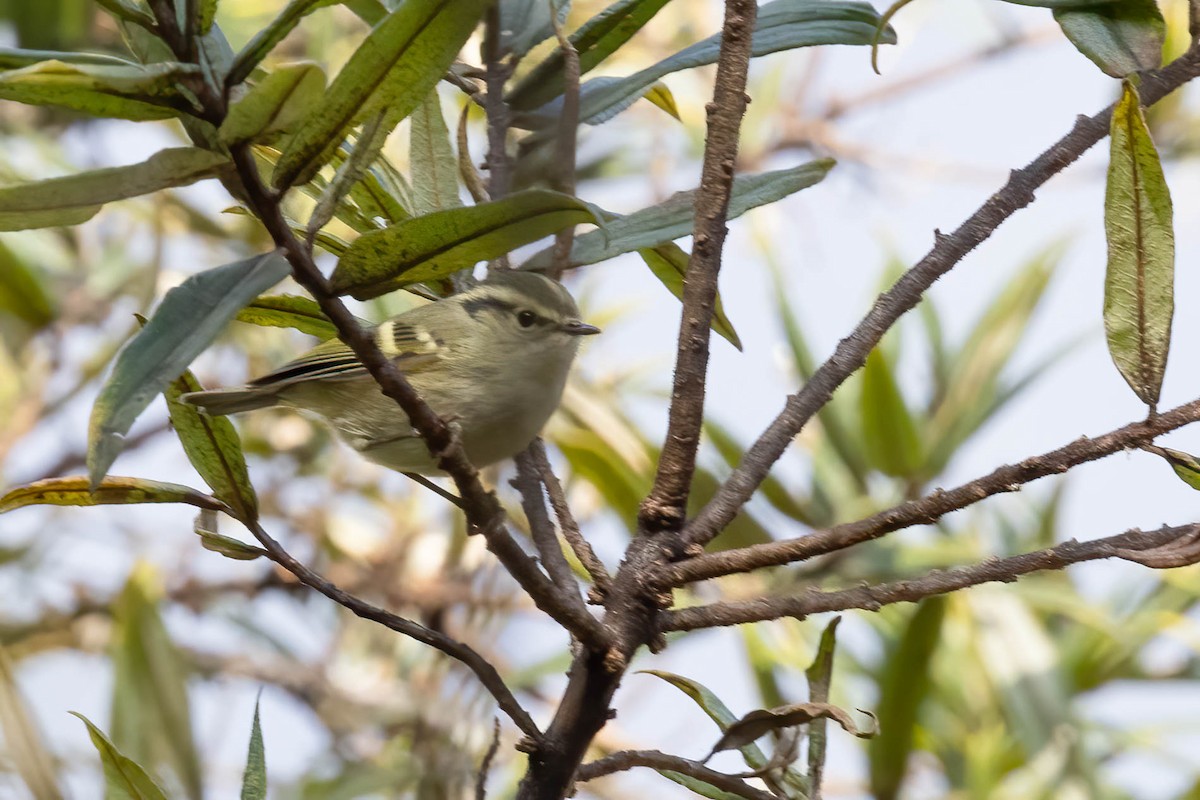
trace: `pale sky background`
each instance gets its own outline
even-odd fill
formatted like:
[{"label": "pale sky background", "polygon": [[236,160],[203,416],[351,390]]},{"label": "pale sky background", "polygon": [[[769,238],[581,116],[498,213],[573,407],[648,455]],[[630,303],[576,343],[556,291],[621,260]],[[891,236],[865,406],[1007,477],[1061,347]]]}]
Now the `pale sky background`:
[{"label": "pale sky background", "polygon": [[[710,414],[750,441],[796,388],[777,366],[781,337],[769,312],[771,286],[754,234],[766,234],[785,257],[788,284],[816,356],[823,359],[865,312],[889,254],[911,264],[929,249],[935,229],[952,230],[1003,182],[1008,170],[1025,164],[1068,130],[1077,114],[1097,111],[1115,98],[1116,82],[1102,74],[1058,35],[1044,41],[838,122],[838,137],[872,152],[872,164],[842,163],[821,185],[732,223],[721,284],[725,305],[746,346],[742,354],[717,339],[710,371]],[[1120,378],[1104,348],[1100,314],[1105,256],[1102,223],[1104,144],[1039,191],[1037,203],[1019,213],[932,290],[954,339],[1020,265],[1067,231],[1075,234],[1016,363],[1028,366],[1063,342],[1083,333],[1086,342],[971,442],[950,468],[947,486],[1086,435],[1100,434],[1145,415],[1144,408]],[[1054,31],[1050,12],[987,0],[922,0],[895,19],[901,45],[882,51],[883,78],[870,73],[866,48],[825,48],[815,96],[847,96],[890,83],[994,42],[998,21],[1024,29]],[[1060,533],[1082,539],[1197,520],[1200,498],[1152,457],[1134,452],[1073,470]],[[582,353],[583,368],[602,372],[633,357],[657,367],[666,386],[679,306],[633,256],[589,268],[575,285],[596,308],[636,298],[635,311]],[[105,564],[101,585],[117,586],[136,557],[150,557],[169,567],[190,531],[190,509],[125,508],[113,513],[80,509],[96,527],[92,537],[47,545],[67,575],[82,565]],[[81,725],[64,711],[77,710],[97,721],[106,719],[111,676],[104,659],[54,655],[29,660],[19,676],[49,738],[67,753],[91,750]],[[1175,202],[1178,270],[1174,340],[1161,406],[1166,409],[1200,396],[1196,319],[1200,230],[1186,222],[1196,218],[1200,199],[1195,165],[1166,167]],[[623,730],[637,732],[641,744],[699,758],[711,745],[715,731],[688,699],[646,676],[630,675],[616,701]],[[247,683],[195,684],[194,713],[200,748],[215,766],[210,797],[231,797],[240,778],[255,688]],[[702,633],[637,666],[676,671],[723,689],[722,698],[737,712],[751,709],[754,696],[736,633]],[[282,782],[299,775],[326,743],[305,712],[279,691],[263,693],[262,719],[271,776]],[[1195,685],[1168,685],[1132,692],[1112,690],[1087,702],[1097,720],[1127,714],[1134,725],[1193,723],[1200,711],[1200,692]],[[636,166],[661,150],[686,156],[688,135],[658,111],[642,104],[590,136],[628,141],[626,158]],[[1133,755],[1109,765],[1133,796],[1147,800],[1173,797],[1190,777],[1156,759]],[[73,142],[87,161],[127,164],[162,142],[152,128],[112,125],[94,140]],[[637,169],[630,178],[587,184],[585,197],[615,211],[629,211],[653,201]],[[504,631],[504,650],[530,663],[563,647],[546,626],[520,623]],[[153,448],[123,463],[121,472],[194,483],[176,450]],[[1100,597],[1114,585],[1136,580],[1142,568],[1120,562],[1073,569],[1082,586]],[[863,772],[866,752],[857,741],[834,732],[831,778],[841,788]],[[37,515],[22,513],[0,519],[0,543],[24,540],[39,530]],[[691,796],[644,770],[628,796]],[[683,102],[699,97],[709,73],[668,76],[666,81]],[[64,584],[22,587],[5,580],[2,594],[19,602],[26,592],[65,603]],[[185,557],[210,560],[213,574],[249,576],[251,568],[201,553],[188,541]],[[137,552],[113,553],[103,528],[116,526],[148,532],[131,540]],[[84,442],[89,398],[81,398],[72,429],[54,431],[56,442]],[[757,78],[786,63],[789,78],[798,76],[803,57],[784,53],[759,61]],[[217,214],[229,201],[211,183],[184,191]],[[192,615],[171,616],[172,628],[203,639],[217,629]],[[693,188],[699,171],[689,164],[665,175],[670,189]],[[34,441],[24,447],[30,463],[51,462],[55,441]],[[1169,445],[1200,452],[1199,428],[1166,437]],[[71,781],[76,797],[94,796],[95,774],[79,773]],[[663,409],[647,406],[638,413],[649,430],[662,431]],[[1175,741],[1183,760],[1200,747],[1195,734]],[[843,646],[855,646],[855,613],[843,623]],[[808,156],[792,153],[775,158],[768,168],[791,166]],[[923,385],[919,364],[902,375],[909,389]],[[702,118],[702,99],[682,109],[689,123]],[[286,627],[289,611],[260,603]],[[1169,661],[1180,652],[1165,644],[1154,655]],[[989,500],[996,506],[1024,502],[1019,495]],[[613,543],[602,537],[602,552],[615,559]],[[937,797],[936,784],[913,797]],[[317,653],[322,642],[299,642]],[[715,765],[738,769],[733,759]]]}]

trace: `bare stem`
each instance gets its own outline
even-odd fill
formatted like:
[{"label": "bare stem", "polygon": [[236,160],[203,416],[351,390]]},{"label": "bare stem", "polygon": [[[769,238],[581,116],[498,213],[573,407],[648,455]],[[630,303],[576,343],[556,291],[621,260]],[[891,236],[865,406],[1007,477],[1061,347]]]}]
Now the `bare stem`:
[{"label": "bare stem", "polygon": [[754,787],[739,778],[713,770],[695,761],[653,750],[631,750],[618,752],[581,766],[576,777],[577,783],[593,780],[604,776],[638,767],[646,767],[658,770],[668,770],[701,780],[719,789],[747,800],[778,800],[774,795]]}]

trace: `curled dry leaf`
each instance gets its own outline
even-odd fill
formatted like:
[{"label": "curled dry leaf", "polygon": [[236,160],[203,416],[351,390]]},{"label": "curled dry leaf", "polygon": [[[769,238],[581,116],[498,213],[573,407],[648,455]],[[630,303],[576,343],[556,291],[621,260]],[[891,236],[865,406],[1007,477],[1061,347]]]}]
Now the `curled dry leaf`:
[{"label": "curled dry leaf", "polygon": [[859,729],[847,711],[828,703],[800,703],[769,709],[761,709],[750,712],[729,726],[703,762],[707,762],[716,752],[743,747],[770,732],[805,724],[817,719],[825,718],[834,720],[846,731],[859,738],[872,738],[878,731],[875,717],[866,711],[872,722],[867,728]]}]

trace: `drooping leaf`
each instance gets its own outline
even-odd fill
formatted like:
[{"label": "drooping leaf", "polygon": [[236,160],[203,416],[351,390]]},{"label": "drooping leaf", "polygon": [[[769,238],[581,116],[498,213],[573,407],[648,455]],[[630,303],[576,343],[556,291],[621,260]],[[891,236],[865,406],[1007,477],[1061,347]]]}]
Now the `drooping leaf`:
[{"label": "drooping leaf", "polygon": [[[653,248],[644,248],[637,251],[651,271],[676,298],[682,299],[684,280],[690,256],[672,241]],[[711,328],[740,351],[742,347],[740,339],[725,313],[719,293],[715,300]]]},{"label": "drooping leaf", "polygon": [[[429,212],[461,207],[457,177],[457,159],[450,141],[449,132],[444,120],[438,95],[435,89],[418,105],[411,116],[410,159],[413,195],[413,215],[418,216]],[[539,0],[537,4],[544,7],[548,4]]]},{"label": "drooping leaf", "polygon": [[83,64],[101,66],[130,67],[137,68],[136,63],[111,55],[95,53],[60,51],[32,50],[16,48],[0,47],[0,70],[11,70],[32,66],[41,62],[54,61],[71,64]]},{"label": "drooping leaf", "polygon": [[662,776],[684,787],[695,794],[713,800],[744,800],[744,797],[718,788],[700,779],[669,770],[661,769],[654,770]]},{"label": "drooping leaf", "polygon": [[770,709],[759,709],[749,713],[729,725],[705,761],[720,751],[744,747],[768,733],[811,722],[818,719],[832,719],[848,732],[859,738],[870,738],[876,735],[877,730],[873,720],[869,727],[860,729],[845,710],[827,703],[801,703]]},{"label": "drooping leaf", "polygon": [[880,694],[877,709],[881,734],[868,745],[871,791],[880,800],[896,800],[908,771],[909,759],[918,730],[918,714],[931,686],[931,661],[939,643],[946,604],[944,597],[931,597],[921,602],[912,613],[900,636],[882,663],[879,676]]},{"label": "drooping leaf", "polygon": [[643,97],[678,121],[682,120],[673,94],[668,86],[661,81],[654,84],[646,90]]},{"label": "drooping leaf", "polygon": [[212,497],[186,486],[128,477],[107,477],[93,490],[87,476],[45,479],[13,488],[0,497],[0,514],[30,505],[85,506],[116,504],[164,503],[184,503],[204,509],[225,510],[224,504]]},{"label": "drooping leaf", "polygon": [[1115,0],[1094,5],[1075,7],[1061,6],[1055,9],[1054,15],[1064,33],[1077,49],[1091,60],[1103,71],[1112,77],[1123,78],[1140,71],[1158,68],[1161,64],[1163,43],[1166,35],[1166,23],[1156,0]]},{"label": "drooping leaf", "polygon": [[227,85],[233,86],[243,82],[268,53],[287,37],[303,18],[318,8],[336,4],[338,0],[291,0],[281,13],[265,27],[259,31],[235,57],[226,80]]},{"label": "drooping leaf", "polygon": [[[661,10],[671,0],[617,0],[585,23],[568,37],[578,54],[581,75],[587,73],[623,45]],[[553,52],[523,77],[506,97],[507,105],[518,111],[533,110],[562,94],[564,90],[564,56],[561,48],[556,48]],[[520,0],[544,7],[548,4],[537,0]],[[551,27],[546,36],[554,34]]]},{"label": "drooping leaf", "polygon": [[277,164],[272,180],[275,186],[282,188],[305,182],[325,163],[353,126],[386,108],[392,122],[406,118],[441,78],[473,30],[490,0],[408,0],[376,25],[329,87],[321,103],[322,113],[311,116],[290,141]]},{"label": "drooping leaf", "polygon": [[287,261],[277,253],[273,252],[223,266],[192,276],[168,293],[148,323],[121,351],[111,374],[95,401],[89,428],[88,468],[92,481],[97,484],[104,476],[120,450],[124,435],[142,410],[199,355],[241,308],[290,273]]},{"label": "drooping leaf", "polygon": [[160,151],[144,162],[127,166],[108,168],[27,184],[0,188],[0,230],[18,230],[59,225],[72,225],[85,221],[94,215],[104,203],[144,195],[167,188],[187,185],[215,175],[230,162],[224,155],[196,148],[173,148]]},{"label": "drooping leaf", "polygon": [[1138,397],[1152,407],[1158,400],[1166,366],[1174,304],[1174,243],[1172,203],[1157,152],[1144,119],[1136,90],[1127,83],[1112,116],[1110,157],[1105,196],[1105,227],[1108,251],[1104,307],[1104,320],[1109,352],[1122,375]]},{"label": "drooping leaf", "polygon": [[[498,0],[500,15],[500,50],[521,58],[538,44],[554,35],[554,25],[551,15],[551,5],[554,0]],[[555,2],[560,19],[560,24],[564,22],[570,7],[569,0]]]},{"label": "drooping leaf", "polygon": [[149,565],[142,563],[136,566],[113,607],[114,624],[110,648],[113,667],[113,689],[110,731],[113,742],[129,757],[148,766],[171,768],[189,800],[200,800],[203,796],[203,775],[193,736],[187,690],[188,670],[169,634],[159,612],[163,591],[160,578]]},{"label": "drooping leaf", "polygon": [[215,512],[203,510],[196,517],[193,527],[193,531],[200,539],[202,548],[234,560],[243,561],[255,560],[266,555],[267,551],[262,548],[218,533],[218,518]]},{"label": "drooping leaf", "polygon": [[136,24],[149,29],[155,25],[155,21],[152,15],[135,0],[96,0],[96,4],[105,9],[117,19]]},{"label": "drooping leaf", "polygon": [[319,66],[308,62],[279,67],[270,73],[244,96],[232,105],[218,132],[222,142],[229,144],[254,139],[289,130],[311,114],[325,89],[325,74]]},{"label": "drooping leaf", "polygon": [[1143,445],[1143,449],[1158,455],[1168,462],[1177,476],[1185,483],[1194,489],[1200,490],[1200,460],[1190,454],[1183,451],[1151,445]]},{"label": "drooping leaf", "polygon": [[258,517],[258,501],[249,476],[239,437],[231,421],[225,417],[211,417],[201,412],[197,407],[181,402],[179,398],[182,394],[204,390],[202,386],[190,371],[185,371],[168,385],[164,393],[172,426],[176,432],[189,461],[213,491],[213,495],[228,506],[234,517],[249,524]]},{"label": "drooping leaf", "polygon": [[80,719],[86,725],[92,742],[99,754],[105,777],[106,797],[116,800],[167,800],[165,793],[150,777],[143,767],[121,753],[97,726],[81,714],[71,711],[70,713]]},{"label": "drooping leaf", "polygon": [[[837,44],[870,45],[875,39],[879,16],[869,4],[852,0],[776,0],[761,6],[758,12],[751,53],[756,57],[800,47]],[[716,34],[642,70],[625,78],[596,78],[583,83],[580,94],[580,119],[587,124],[599,124],[610,119],[642,96],[648,88],[670,73],[715,63],[720,49],[720,34]],[[559,119],[560,97],[538,108],[514,116],[514,124],[536,129]],[[895,43],[895,35],[889,26],[880,37],[882,43]]]},{"label": "drooping leaf", "polygon": [[[836,631],[841,619],[839,615],[831,620],[822,633],[816,657],[805,673],[809,689],[809,700],[813,703],[828,703],[833,667],[833,660],[836,644]],[[827,741],[827,726],[824,718],[817,718],[810,723],[808,749],[808,776],[810,783],[810,800],[820,800]]]},{"label": "drooping leaf", "polygon": [[[695,189],[675,194],[662,203],[621,217],[610,218],[603,229],[585,233],[576,237],[569,261],[570,266],[579,266],[603,261],[637,250],[656,247],[691,233],[693,228]],[[753,175],[739,176],[734,179],[727,219],[734,219],[752,208],[768,204],[820,182],[834,165],[833,159],[821,159],[797,167]],[[530,258],[521,268],[539,270],[552,266],[553,248],[546,248]]]},{"label": "drooping leaf", "polygon": [[264,747],[259,716],[259,702],[256,701],[246,765],[243,778],[240,800],[265,800],[267,789],[267,778]]},{"label": "drooping leaf", "polygon": [[450,209],[406,220],[379,231],[367,233],[358,238],[340,260],[332,276],[333,289],[340,294],[350,294],[358,299],[369,299],[409,284],[433,280],[503,254],[574,224],[597,221],[590,206],[570,196],[546,190],[526,190],[501,199],[469,207]]},{"label": "drooping leaf", "polygon": [[144,65],[122,65],[64,62],[50,59],[19,69],[0,72],[0,99],[41,106],[55,106],[69,109],[93,116],[140,121],[175,118],[192,108],[175,86],[181,79],[198,77],[199,71],[196,66],[170,62]]},{"label": "drooping leaf", "polygon": [[863,383],[860,398],[860,413],[867,456],[875,467],[886,474],[898,477],[910,476],[920,467],[922,459],[922,445],[916,424],[896,381],[893,367],[882,350],[877,347],[869,354],[863,373]]},{"label": "drooping leaf", "polygon": [[235,318],[239,321],[263,326],[293,328],[307,334],[315,336],[324,341],[337,336],[336,327],[325,316],[316,302],[306,296],[286,295],[261,295],[238,312]]}]

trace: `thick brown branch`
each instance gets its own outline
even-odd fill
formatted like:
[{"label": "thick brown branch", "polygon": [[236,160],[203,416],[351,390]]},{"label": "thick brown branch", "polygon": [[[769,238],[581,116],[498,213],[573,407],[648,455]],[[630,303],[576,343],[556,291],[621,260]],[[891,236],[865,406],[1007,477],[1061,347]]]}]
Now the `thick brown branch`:
[{"label": "thick brown branch", "polygon": [[[799,432],[849,376],[862,367],[871,350],[903,314],[914,308],[929,287],[990,235],[1007,219],[1034,200],[1034,191],[1072,163],[1107,134],[1112,106],[1093,116],[1079,116],[1072,130],[1028,165],[1011,173],[1008,182],[950,235],[935,232],[935,246],[876,301],[872,309],[798,393],[789,397],[782,411],[748,451],[736,469],[683,533],[685,543],[704,545],[720,533],[747,502]],[[1200,48],[1194,47],[1162,70],[1147,73],[1141,87],[1141,97],[1146,106],[1157,102],[1200,73]]]},{"label": "thick brown branch", "polygon": [[1200,549],[1197,545],[1200,523],[1146,532],[1134,529],[1118,535],[1087,542],[1071,540],[1055,547],[1001,559],[992,559],[973,566],[933,571],[916,579],[836,591],[808,590],[803,595],[714,604],[666,612],[660,618],[663,631],[683,631],[764,621],[787,617],[800,619],[812,614],[850,609],[878,610],[894,603],[915,602],[927,597],[947,593],[990,582],[1014,582],[1019,576],[1038,571],[1063,569],[1069,565],[1097,559],[1119,558],[1157,568],[1185,566],[1200,561]]},{"label": "thick brown branch", "polygon": [[638,513],[640,526],[643,533],[678,530],[683,526],[703,418],[710,332],[726,230],[726,224],[741,123],[748,101],[745,93],[757,7],[755,0],[727,0],[713,98],[707,109],[707,126],[701,182],[696,196],[692,252],[686,272],[668,428],[653,487]]},{"label": "thick brown branch", "polygon": [[341,589],[293,557],[256,521],[249,529],[271,559],[292,574],[305,585],[319,592],[363,619],[371,620],[440,651],[463,663],[474,672],[484,686],[496,700],[500,709],[509,716],[522,732],[536,740],[542,736],[532,719],[512,694],[495,668],[480,654],[465,644],[415,622],[391,613]]},{"label": "thick brown branch", "polygon": [[580,766],[575,781],[584,782],[637,767],[645,767],[676,772],[705,782],[712,786],[747,800],[777,800],[774,795],[754,787],[739,778],[713,770],[695,761],[653,750],[621,751]]},{"label": "thick brown branch", "polygon": [[859,521],[840,525],[802,537],[704,555],[669,566],[671,585],[679,585],[729,574],[800,561],[853,546],[914,525],[932,523],[947,514],[974,504],[994,495],[1019,490],[1023,485],[1044,477],[1062,473],[1075,466],[1149,443],[1159,435],[1200,420],[1200,399],[1144,421],[1134,423],[1095,438],[1083,437],[1065,446],[1011,465],[1002,466],[987,475],[949,490],[939,489],[924,497],[906,502]]}]

